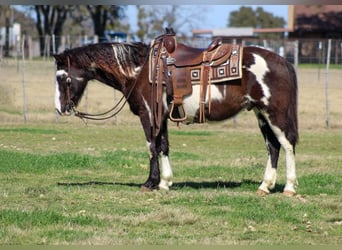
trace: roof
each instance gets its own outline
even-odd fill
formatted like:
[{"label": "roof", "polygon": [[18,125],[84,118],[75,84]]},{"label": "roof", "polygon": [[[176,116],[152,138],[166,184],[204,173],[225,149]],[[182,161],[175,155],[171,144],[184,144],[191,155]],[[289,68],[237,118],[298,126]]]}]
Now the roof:
[{"label": "roof", "polygon": [[303,15],[308,17],[310,16],[317,15],[325,13],[334,12],[334,13],[338,12],[342,12],[342,5],[294,5],[295,11],[295,15],[298,16],[303,16]]},{"label": "roof", "polygon": [[253,28],[251,27],[245,27],[241,28],[233,27],[228,27],[230,28],[213,29],[212,31],[212,35],[216,37],[217,36],[221,36],[232,37],[230,36],[238,37],[242,37],[253,36],[254,34]]},{"label": "roof", "polygon": [[227,28],[209,29],[204,30],[206,29],[193,30],[192,33],[195,35],[205,34],[210,35],[214,37],[222,36],[223,37],[250,37],[254,36],[254,29],[251,27],[231,27]]},{"label": "roof", "polygon": [[194,30],[191,32],[195,35],[199,35],[204,34],[210,35],[214,37],[252,37],[256,35],[256,33],[276,33],[287,32],[291,31],[290,29],[286,28],[262,28],[242,27],[228,27],[230,28],[210,29],[200,29]]},{"label": "roof", "polygon": [[316,31],[333,31],[342,30],[342,5],[295,5],[294,9],[295,19],[295,30]]}]

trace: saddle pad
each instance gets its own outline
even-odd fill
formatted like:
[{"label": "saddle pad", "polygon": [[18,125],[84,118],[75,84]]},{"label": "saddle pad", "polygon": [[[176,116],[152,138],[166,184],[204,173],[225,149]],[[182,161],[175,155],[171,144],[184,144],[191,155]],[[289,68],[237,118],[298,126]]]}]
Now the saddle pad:
[{"label": "saddle pad", "polygon": [[[232,45],[232,51],[230,57],[224,62],[220,64],[216,65],[211,65],[209,74],[211,83],[217,83],[242,78],[242,56],[243,50],[242,46],[238,45]],[[191,67],[187,70],[189,75],[190,80],[192,84],[200,84],[201,80],[201,72],[202,68],[201,65]]]}]

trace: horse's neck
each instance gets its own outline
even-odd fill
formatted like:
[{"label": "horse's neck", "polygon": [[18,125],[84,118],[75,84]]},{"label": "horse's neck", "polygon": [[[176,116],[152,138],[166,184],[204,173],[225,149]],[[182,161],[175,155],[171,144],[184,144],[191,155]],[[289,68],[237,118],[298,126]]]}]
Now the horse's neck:
[{"label": "horse's neck", "polygon": [[118,77],[114,74],[113,75],[113,71],[107,68],[97,68],[92,80],[96,80],[102,83],[119,91],[122,92],[125,90],[126,80],[123,80]]}]

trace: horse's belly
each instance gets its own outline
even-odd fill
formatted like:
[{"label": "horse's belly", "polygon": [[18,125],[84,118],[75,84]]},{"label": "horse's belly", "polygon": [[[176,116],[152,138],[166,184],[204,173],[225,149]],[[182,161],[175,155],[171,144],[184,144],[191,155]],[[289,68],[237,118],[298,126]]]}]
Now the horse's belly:
[{"label": "horse's belly", "polygon": [[[199,109],[200,101],[200,86],[198,85],[193,85],[192,92],[192,94],[184,98],[183,103],[187,116],[187,122],[193,122],[196,115]],[[215,101],[221,102],[224,101],[224,97],[223,93],[219,90],[217,86],[213,85],[211,85],[211,89],[210,93],[212,102]],[[209,99],[208,88],[206,95],[205,103],[207,104]]]}]

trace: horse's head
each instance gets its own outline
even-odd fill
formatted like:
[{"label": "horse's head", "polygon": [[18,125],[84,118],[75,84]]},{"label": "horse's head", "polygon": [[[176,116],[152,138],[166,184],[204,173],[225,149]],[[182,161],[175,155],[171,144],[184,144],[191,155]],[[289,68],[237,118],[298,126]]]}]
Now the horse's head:
[{"label": "horse's head", "polygon": [[88,81],[85,71],[78,67],[76,63],[72,60],[73,58],[65,52],[55,55],[54,56],[57,66],[56,77],[55,108],[60,115],[71,115],[74,109],[78,104],[82,96]]}]

